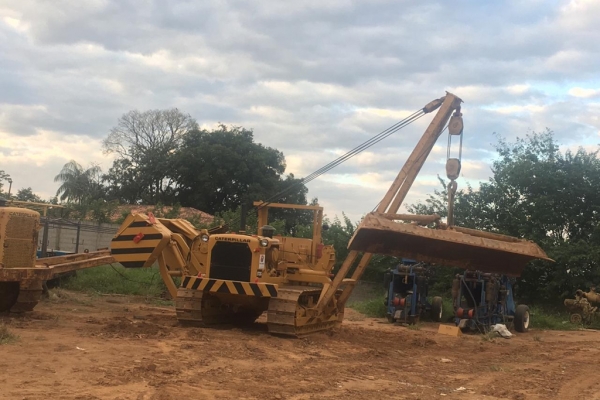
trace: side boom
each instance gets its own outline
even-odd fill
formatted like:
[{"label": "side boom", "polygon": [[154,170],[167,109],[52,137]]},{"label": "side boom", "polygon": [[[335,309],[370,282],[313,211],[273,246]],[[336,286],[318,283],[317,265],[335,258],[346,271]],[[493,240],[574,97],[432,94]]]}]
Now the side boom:
[{"label": "side boom", "polygon": [[[423,111],[427,113],[433,111],[439,106],[439,110],[407,160],[386,194],[377,209],[378,213],[396,214],[414,181],[443,130],[455,110],[459,110],[462,100],[449,92],[441,99],[435,100],[424,107]],[[334,279],[331,285],[319,301],[317,308],[322,312],[332,299],[337,290],[345,283],[342,293],[338,300],[338,308],[343,307],[357,282],[362,275],[372,257],[372,253],[364,253],[350,280],[345,278],[359,255],[359,251],[351,250]]]}]

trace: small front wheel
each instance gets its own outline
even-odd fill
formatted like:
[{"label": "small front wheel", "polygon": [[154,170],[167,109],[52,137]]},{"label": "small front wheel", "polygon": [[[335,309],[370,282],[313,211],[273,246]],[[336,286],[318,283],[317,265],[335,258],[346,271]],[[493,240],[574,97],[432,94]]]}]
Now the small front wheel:
[{"label": "small front wheel", "polygon": [[515,330],[522,333],[527,332],[529,325],[530,320],[530,316],[529,309],[527,305],[518,305],[515,313],[514,322]]}]

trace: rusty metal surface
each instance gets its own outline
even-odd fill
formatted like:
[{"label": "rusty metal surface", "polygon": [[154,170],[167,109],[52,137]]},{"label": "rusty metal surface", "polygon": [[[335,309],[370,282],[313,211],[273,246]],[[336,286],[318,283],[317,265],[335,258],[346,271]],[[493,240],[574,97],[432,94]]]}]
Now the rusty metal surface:
[{"label": "rusty metal surface", "polygon": [[45,280],[51,279],[57,274],[113,263],[116,262],[108,250],[95,251],[97,252],[82,253],[64,256],[41,258],[36,261],[36,265],[31,267],[15,268],[0,268],[0,281]]},{"label": "rusty metal surface", "polygon": [[528,262],[535,259],[542,259],[552,261],[540,247],[532,242],[509,237],[481,232],[481,236],[475,236],[479,231],[463,229],[461,233],[451,228],[443,230],[427,228],[411,224],[393,222],[372,212],[366,216],[350,241],[348,249],[377,254],[382,254],[415,259],[426,262],[449,266],[459,267],[512,276],[520,276]]},{"label": "rusty metal surface", "polygon": [[29,267],[33,265],[35,258],[38,231],[40,227],[40,216],[37,212],[23,208],[11,207],[0,207],[0,267],[7,268]]}]

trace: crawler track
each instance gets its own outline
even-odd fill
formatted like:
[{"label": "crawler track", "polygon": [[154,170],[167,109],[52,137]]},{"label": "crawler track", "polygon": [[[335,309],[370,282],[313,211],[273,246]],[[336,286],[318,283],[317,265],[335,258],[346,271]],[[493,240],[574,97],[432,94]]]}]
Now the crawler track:
[{"label": "crawler track", "polygon": [[[317,302],[321,294],[321,289],[310,289],[308,290],[304,287],[291,287],[278,290],[278,297],[270,299],[267,317],[267,324],[269,333],[290,336],[301,336],[316,332],[333,328],[339,325],[343,319],[343,312],[326,317],[321,315],[311,315],[311,309]],[[339,290],[337,296],[341,294]]]}]

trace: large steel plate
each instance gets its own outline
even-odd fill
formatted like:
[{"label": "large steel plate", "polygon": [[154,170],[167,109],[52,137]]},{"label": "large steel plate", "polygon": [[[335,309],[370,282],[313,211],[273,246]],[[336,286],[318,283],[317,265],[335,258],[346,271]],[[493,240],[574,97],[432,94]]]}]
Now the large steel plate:
[{"label": "large steel plate", "polygon": [[474,231],[470,234],[451,229],[433,229],[406,223],[398,223],[372,213],[365,217],[349,242],[348,248],[351,250],[409,258],[445,266],[449,266],[519,277],[523,270],[530,261],[540,259],[552,261],[538,245],[530,241],[498,235],[503,240],[495,239],[493,234],[483,232],[479,233],[485,237],[477,236],[479,231]]}]

